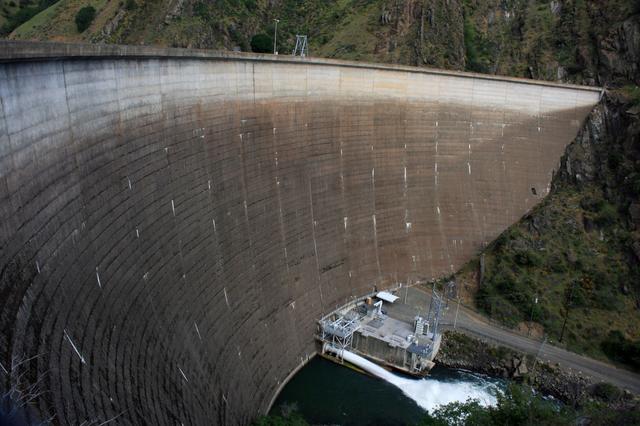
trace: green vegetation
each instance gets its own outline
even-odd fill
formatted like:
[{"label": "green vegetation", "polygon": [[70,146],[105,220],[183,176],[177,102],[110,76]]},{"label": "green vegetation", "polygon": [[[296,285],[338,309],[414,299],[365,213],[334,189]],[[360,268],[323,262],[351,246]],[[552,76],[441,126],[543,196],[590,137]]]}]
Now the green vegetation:
[{"label": "green vegetation", "polygon": [[475,425],[509,426],[522,425],[570,425],[575,417],[575,412],[569,408],[544,399],[540,396],[533,393],[525,387],[511,384],[503,395],[498,395],[497,405],[493,407],[483,407],[476,401],[468,401],[464,403],[453,403],[438,409],[433,414],[426,417],[419,425],[424,426]]},{"label": "green vegetation", "polygon": [[[624,217],[612,203],[606,200],[600,190],[594,186],[578,190],[568,187],[553,193],[527,217],[500,235],[485,251],[485,275],[476,295],[477,306],[488,315],[511,327],[530,321],[540,323],[550,338],[565,343],[571,349],[601,358],[612,351],[603,350],[609,331],[617,330],[636,339],[640,338],[636,325],[640,319],[636,304],[640,296],[640,269],[629,251],[629,232],[626,228]],[[627,362],[631,359],[627,357],[618,361]]]},{"label": "green vegetation", "polygon": [[308,423],[299,414],[295,413],[291,413],[287,415],[276,415],[262,416],[255,420],[252,424],[252,426],[308,426]]},{"label": "green vegetation", "polygon": [[622,95],[627,98],[631,105],[635,106],[640,104],[640,87],[636,85],[625,85],[619,90]]},{"label": "green vegetation", "polygon": [[94,7],[90,6],[82,7],[78,12],[75,17],[75,21],[78,32],[83,32],[90,26],[93,21],[95,17],[96,11]]},{"label": "green vegetation", "polygon": [[613,330],[601,344],[602,349],[610,359],[629,365],[637,371],[640,371],[640,341],[632,341],[628,339],[618,330]]},{"label": "green vegetation", "polygon": [[251,48],[253,52],[264,53],[271,53],[273,50],[273,39],[269,36],[265,34],[256,34],[251,40]]},{"label": "green vegetation", "polygon": [[14,0],[11,0],[7,2],[2,2],[2,15],[4,23],[0,27],[0,38],[8,35],[15,29],[24,23],[30,20],[39,13],[44,10],[55,4],[57,0],[41,0],[34,4],[30,1],[16,3]]}]

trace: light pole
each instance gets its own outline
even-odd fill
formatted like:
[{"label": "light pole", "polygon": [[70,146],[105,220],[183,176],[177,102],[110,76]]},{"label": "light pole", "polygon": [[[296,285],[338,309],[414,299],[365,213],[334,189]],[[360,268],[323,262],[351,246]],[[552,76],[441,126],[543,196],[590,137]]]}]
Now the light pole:
[{"label": "light pole", "polygon": [[274,19],[275,23],[274,36],[274,41],[273,54],[276,55],[277,55],[277,49],[276,51],[277,41],[277,26],[279,22],[279,19]]},{"label": "light pole", "polygon": [[531,306],[531,308],[530,319],[528,327],[528,336],[530,336],[531,332],[532,320],[533,316],[534,306],[538,303],[538,299],[537,295],[536,295],[534,304],[533,302]]}]

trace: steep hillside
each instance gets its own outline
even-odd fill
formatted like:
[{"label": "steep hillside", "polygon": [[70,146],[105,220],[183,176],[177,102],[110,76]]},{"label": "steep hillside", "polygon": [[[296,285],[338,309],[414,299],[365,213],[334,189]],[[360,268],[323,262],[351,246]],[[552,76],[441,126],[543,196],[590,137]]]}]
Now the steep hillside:
[{"label": "steep hillside", "polygon": [[[611,30],[626,32],[635,30],[621,23],[638,11],[640,3],[633,0],[482,0],[309,0],[303,2],[292,0],[59,0],[1,0],[5,35],[14,39],[83,41],[128,44],[151,44],[167,46],[250,50],[252,37],[264,33],[270,41],[274,31],[274,19],[278,19],[278,49],[282,54],[293,50],[296,33],[309,35],[311,54],[318,56],[471,70],[496,74],[599,84],[605,68],[616,77],[635,80],[636,74],[620,73],[617,52],[626,48],[610,41]],[[96,8],[96,19],[86,31],[79,34],[74,24],[75,13],[86,4]],[[639,34],[627,34],[631,40]]]}]

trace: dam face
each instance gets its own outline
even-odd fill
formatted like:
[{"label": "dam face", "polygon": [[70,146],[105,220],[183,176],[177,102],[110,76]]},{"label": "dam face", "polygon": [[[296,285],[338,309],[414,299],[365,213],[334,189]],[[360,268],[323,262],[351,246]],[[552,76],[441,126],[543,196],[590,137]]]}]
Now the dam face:
[{"label": "dam face", "polygon": [[0,394],[12,390],[14,400],[31,399],[31,416],[61,424],[113,421],[118,424],[245,424],[266,408],[291,372],[315,352],[313,336],[317,319],[355,297],[411,279],[437,277],[453,272],[545,196],[558,161],[600,95],[599,90],[403,67],[380,66],[323,60],[133,47],[8,43],[0,44],[0,154]]}]

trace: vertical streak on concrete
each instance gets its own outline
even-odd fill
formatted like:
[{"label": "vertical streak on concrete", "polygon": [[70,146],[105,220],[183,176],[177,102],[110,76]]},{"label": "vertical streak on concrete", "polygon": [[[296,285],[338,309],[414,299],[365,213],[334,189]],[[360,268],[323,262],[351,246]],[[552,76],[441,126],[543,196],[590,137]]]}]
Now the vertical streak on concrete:
[{"label": "vertical streak on concrete", "polygon": [[[372,168],[371,173],[372,199],[373,209],[372,222],[373,226],[374,246],[376,260],[378,279],[382,281],[382,274],[381,270],[379,252],[379,248],[377,234],[376,211],[376,202],[375,179],[375,168]],[[373,151],[373,145],[372,148]]]},{"label": "vertical streak on concrete", "polygon": [[[340,180],[339,184],[340,188],[340,204],[343,214],[347,214],[348,210],[347,205],[347,200],[344,173],[345,172],[344,165],[344,157],[343,153],[344,145],[344,137],[341,131],[341,128],[339,128],[340,133],[338,138],[339,144],[338,143],[339,155],[339,176]],[[345,253],[349,253],[349,231],[348,224],[349,218],[345,215],[343,218],[343,227],[342,240]],[[350,274],[349,276],[349,295],[354,296],[355,292],[350,279]],[[350,271],[350,266],[347,256],[346,267],[346,272]]]},{"label": "vertical streak on concrete", "polygon": [[[507,182],[507,168],[506,164],[504,132],[507,125],[507,116],[508,94],[508,86],[505,85],[504,90],[504,96],[502,104],[502,114],[500,138],[501,154],[500,153],[502,168],[501,172],[502,174],[502,182]],[[485,219],[483,216],[482,225],[482,239],[484,242],[487,238],[488,232],[487,224]],[[505,217],[502,218],[505,222],[509,221],[511,214],[508,204],[504,211]]]},{"label": "vertical streak on concrete", "polygon": [[289,264],[286,246],[287,246],[282,202],[282,198],[280,184],[277,146],[276,143],[276,133],[277,129],[273,126],[272,133],[272,150],[274,153],[274,168],[276,188],[276,192],[278,211],[278,216],[281,240],[287,277],[290,278]]},{"label": "vertical streak on concrete", "polygon": [[313,238],[314,255],[316,266],[314,276],[316,277],[316,281],[319,291],[320,295],[321,307],[321,312],[323,316],[325,312],[323,292],[320,277],[320,267],[317,247],[316,230],[316,226],[314,210],[311,177],[310,173],[307,173],[309,199],[311,218],[312,240]]},{"label": "vertical streak on concrete", "polygon": [[[425,194],[426,197],[431,197],[434,201],[436,208],[436,219],[438,230],[437,235],[440,239],[440,244],[445,241],[445,235],[443,227],[440,204],[439,177],[438,165],[439,157],[439,145],[440,131],[439,124],[442,118],[441,113],[441,96],[442,76],[436,79],[437,86],[436,101],[436,116],[434,138],[435,143],[434,162],[434,185],[433,194]],[[425,249],[430,250],[429,257],[429,266],[431,271],[435,272],[439,272],[434,266],[433,242]],[[440,253],[442,249],[447,249],[444,247],[440,247],[435,250]]]}]

